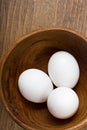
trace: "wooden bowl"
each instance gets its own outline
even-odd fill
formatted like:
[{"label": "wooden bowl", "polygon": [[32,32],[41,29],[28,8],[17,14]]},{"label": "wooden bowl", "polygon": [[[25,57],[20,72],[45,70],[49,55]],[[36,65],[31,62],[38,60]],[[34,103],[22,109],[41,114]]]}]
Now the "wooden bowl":
[{"label": "wooden bowl", "polygon": [[[85,125],[87,124],[87,40],[85,37],[78,33],[69,29],[61,27],[57,28],[56,27],[54,28],[47,28],[36,31],[26,35],[19,39],[14,46],[9,49],[4,56],[2,61],[1,62],[0,82],[2,98],[5,106],[7,110],[16,122],[23,127],[28,130],[77,130],[81,128]],[[57,119],[52,116],[48,111],[46,103],[38,104],[32,103],[24,99],[21,95],[18,89],[18,85],[17,84],[20,73],[27,69],[31,68],[35,68],[40,69],[46,72],[47,74],[47,67],[48,61],[51,55],[56,52],[61,50],[67,51],[70,53],[76,58],[79,64],[80,68],[80,78],[78,83],[75,89],[79,97],[80,101],[80,106],[77,113],[72,117],[68,119],[64,120]]]}]

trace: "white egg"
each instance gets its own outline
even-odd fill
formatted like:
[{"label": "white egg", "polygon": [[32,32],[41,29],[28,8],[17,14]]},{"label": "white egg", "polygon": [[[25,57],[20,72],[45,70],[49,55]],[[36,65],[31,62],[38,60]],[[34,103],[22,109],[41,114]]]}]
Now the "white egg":
[{"label": "white egg", "polygon": [[55,86],[60,87],[68,87],[72,88],[75,87],[76,83],[77,84],[79,77],[80,73],[79,66],[75,58],[69,53],[65,51],[61,51],[54,53],[49,60],[48,65],[48,72],[51,79],[55,85]]},{"label": "white egg", "polygon": [[29,70],[25,70],[19,77],[18,82],[19,89],[22,95],[28,100],[32,102],[39,103],[45,102],[46,101],[48,96],[51,91],[52,91],[53,87],[52,83],[48,75],[42,71],[38,69],[27,69]]},{"label": "white egg", "polygon": [[71,88],[64,87],[60,87],[55,89],[49,94],[47,101],[47,104],[49,112],[55,117],[61,119],[65,119],[69,118],[75,114],[78,109],[79,105],[79,99],[77,95]]}]

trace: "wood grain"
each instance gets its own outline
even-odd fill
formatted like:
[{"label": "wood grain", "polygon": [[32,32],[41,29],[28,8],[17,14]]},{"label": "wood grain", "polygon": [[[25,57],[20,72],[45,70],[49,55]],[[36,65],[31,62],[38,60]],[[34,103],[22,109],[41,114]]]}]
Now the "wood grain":
[{"label": "wood grain", "polygon": [[[14,41],[23,35],[37,29],[48,26],[65,26],[80,32],[81,33],[87,37],[87,0],[45,0],[0,0],[0,57],[4,54],[8,47],[12,44],[14,44]],[[5,110],[1,100],[0,98],[0,129],[3,130],[24,130],[20,127],[13,121]],[[85,130],[87,129],[87,127],[86,126],[84,129]]]}]

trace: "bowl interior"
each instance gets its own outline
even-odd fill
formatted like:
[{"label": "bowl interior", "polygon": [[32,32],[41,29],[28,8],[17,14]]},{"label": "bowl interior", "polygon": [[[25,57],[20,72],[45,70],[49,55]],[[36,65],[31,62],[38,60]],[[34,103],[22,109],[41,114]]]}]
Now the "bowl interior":
[{"label": "bowl interior", "polygon": [[[62,130],[71,128],[74,129],[81,126],[86,119],[87,117],[87,101],[86,103],[87,95],[87,44],[85,40],[77,34],[70,31],[65,30],[61,29],[53,29],[49,30],[39,31],[38,32],[31,35],[25,36],[27,37],[19,41],[15,47],[11,50],[8,56],[3,64],[1,80],[1,84],[4,102],[8,111],[17,122],[25,128],[30,130]],[[51,55],[56,52],[62,50],[67,51],[70,53],[76,58],[79,64],[80,70],[80,78],[78,83],[75,89],[79,97],[80,101],[80,106],[78,111],[74,116],[69,119],[64,120],[60,120],[55,118],[48,112],[46,104],[47,103],[39,104],[32,103],[24,99],[21,95],[18,89],[18,85],[17,84],[20,73],[27,69],[31,68],[35,68],[40,69],[47,73],[47,67],[48,61]],[[70,71],[66,72],[69,73],[69,72]]]}]

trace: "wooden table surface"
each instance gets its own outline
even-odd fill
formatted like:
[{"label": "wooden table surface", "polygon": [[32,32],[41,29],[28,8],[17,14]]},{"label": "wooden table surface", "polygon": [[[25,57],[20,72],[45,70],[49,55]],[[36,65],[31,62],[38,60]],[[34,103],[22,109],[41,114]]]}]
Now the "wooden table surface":
[{"label": "wooden table surface", "polygon": [[[78,31],[87,37],[87,0],[0,0],[0,59],[4,53],[5,53],[7,48],[12,44],[13,44],[15,43],[13,42],[21,36],[32,31],[43,27],[52,26],[63,26],[68,27],[77,31]],[[9,115],[6,111],[0,97],[0,130],[24,130],[24,129],[17,125]],[[81,129],[83,130],[87,130],[87,126]]]}]

